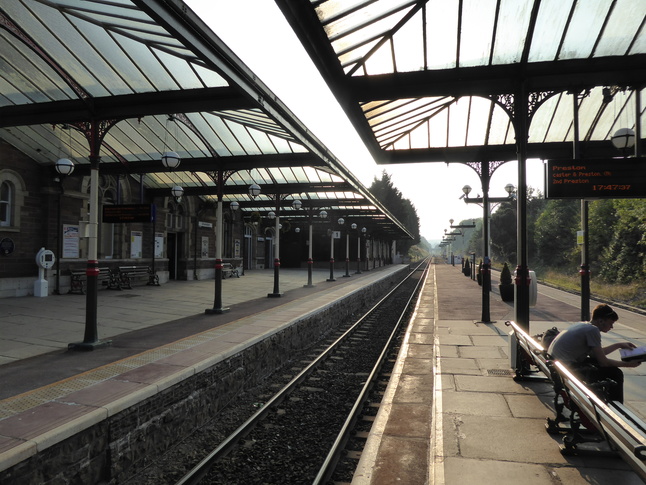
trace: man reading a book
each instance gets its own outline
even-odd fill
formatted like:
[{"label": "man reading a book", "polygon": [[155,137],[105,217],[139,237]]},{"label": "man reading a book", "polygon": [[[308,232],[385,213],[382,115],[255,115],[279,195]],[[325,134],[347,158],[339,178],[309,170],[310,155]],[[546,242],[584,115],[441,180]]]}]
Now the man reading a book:
[{"label": "man reading a book", "polygon": [[558,334],[549,347],[548,352],[553,358],[563,363],[575,374],[589,384],[607,379],[613,380],[617,384],[610,387],[607,398],[611,400],[623,402],[623,388],[624,376],[619,367],[637,367],[641,361],[626,362],[621,360],[608,359],[607,355],[619,349],[632,349],[636,346],[629,342],[621,342],[612,344],[605,347],[601,347],[601,332],[606,333],[612,329],[614,324],[619,319],[617,314],[608,304],[600,304],[593,309],[591,322],[576,323]]}]

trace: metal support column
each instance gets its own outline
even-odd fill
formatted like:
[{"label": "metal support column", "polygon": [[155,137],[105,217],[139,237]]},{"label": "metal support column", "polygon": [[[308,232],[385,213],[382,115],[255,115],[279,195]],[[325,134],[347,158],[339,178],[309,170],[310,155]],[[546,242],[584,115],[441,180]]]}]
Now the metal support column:
[{"label": "metal support column", "polygon": [[516,287],[515,304],[515,321],[524,331],[529,331],[529,300],[530,280],[528,262],[527,239],[527,195],[526,174],[527,146],[529,122],[528,104],[529,100],[524,83],[518,90],[514,97],[514,115],[513,119],[515,127],[518,168],[517,201],[517,263],[515,283]]},{"label": "metal support column", "polygon": [[98,121],[93,120],[83,126],[87,138],[89,142],[90,152],[89,156],[90,166],[90,196],[89,201],[90,211],[88,225],[88,257],[86,269],[87,292],[86,297],[86,315],[84,337],[83,342],[69,343],[68,350],[93,350],[111,345],[111,340],[99,341],[98,332],[98,278],[99,274],[98,255],[98,206],[100,147],[103,138]]}]

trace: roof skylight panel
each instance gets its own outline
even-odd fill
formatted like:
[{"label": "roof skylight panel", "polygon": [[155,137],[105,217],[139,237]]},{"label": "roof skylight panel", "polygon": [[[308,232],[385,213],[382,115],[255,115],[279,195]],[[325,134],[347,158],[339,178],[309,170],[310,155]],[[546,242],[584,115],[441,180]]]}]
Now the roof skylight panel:
[{"label": "roof skylight panel", "polygon": [[527,33],[529,25],[533,3],[513,0],[502,0],[496,29],[491,64],[497,65],[517,63],[521,61],[523,49],[527,40]]},{"label": "roof skylight panel", "polygon": [[459,63],[460,67],[469,66],[480,66],[489,64],[490,53],[492,46],[492,37],[496,10],[495,5],[497,0],[465,0],[462,12],[460,38]]}]

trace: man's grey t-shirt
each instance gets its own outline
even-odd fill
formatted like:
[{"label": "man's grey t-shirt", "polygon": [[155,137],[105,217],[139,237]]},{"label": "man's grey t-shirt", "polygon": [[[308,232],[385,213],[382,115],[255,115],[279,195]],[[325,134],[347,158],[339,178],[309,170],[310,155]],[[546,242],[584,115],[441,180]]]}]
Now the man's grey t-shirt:
[{"label": "man's grey t-shirt", "polygon": [[586,322],[582,322],[573,325],[558,334],[548,349],[548,353],[555,359],[565,363],[578,362],[584,361],[594,347],[601,347],[601,332],[597,327]]}]

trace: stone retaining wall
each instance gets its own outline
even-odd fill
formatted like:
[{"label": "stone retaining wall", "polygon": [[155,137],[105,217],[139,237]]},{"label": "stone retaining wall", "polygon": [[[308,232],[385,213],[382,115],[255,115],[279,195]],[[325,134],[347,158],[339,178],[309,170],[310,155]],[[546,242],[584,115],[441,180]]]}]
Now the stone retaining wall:
[{"label": "stone retaining wall", "polygon": [[92,426],[22,462],[0,473],[0,481],[3,485],[92,484],[113,484],[122,483],[145,467],[149,462],[148,457],[158,456],[198,428],[206,424],[239,393],[260,383],[268,376],[291,360],[293,356],[331,332],[339,324],[352,315],[361,313],[396,282],[401,278],[403,270],[377,283],[347,296],[317,313],[295,322],[290,326],[199,373],[143,401]]}]

